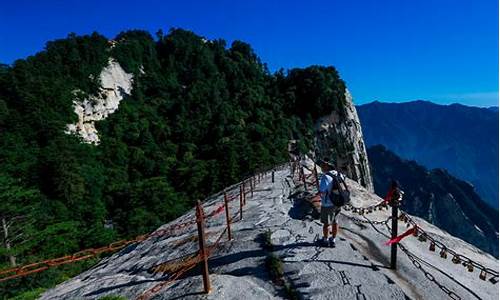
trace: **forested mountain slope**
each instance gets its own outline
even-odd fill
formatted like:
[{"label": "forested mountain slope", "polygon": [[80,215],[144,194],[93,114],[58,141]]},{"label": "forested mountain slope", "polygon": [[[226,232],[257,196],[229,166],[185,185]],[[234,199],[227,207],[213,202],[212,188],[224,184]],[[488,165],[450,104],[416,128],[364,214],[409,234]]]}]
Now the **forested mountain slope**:
[{"label": "forested mountain slope", "polygon": [[[160,31],[155,38],[145,31],[129,31],[121,33],[111,41],[97,33],[84,36],[70,35],[65,39],[48,42],[44,51],[0,69],[0,218],[9,224],[9,231],[2,234],[0,267],[12,266],[73,253],[83,248],[97,247],[118,239],[148,232],[184,213],[195,202],[266,166],[271,166],[288,159],[287,144],[290,139],[295,139],[302,154],[313,149],[315,120],[332,112],[345,116],[346,87],[335,68],[319,66],[270,73],[248,44],[236,40],[229,46],[222,40],[209,41],[188,31],[174,28],[167,36]],[[2,298],[38,287],[49,286],[81,271],[85,264],[79,264],[0,284]],[[347,140],[332,146],[331,156],[342,155],[352,141]],[[363,184],[371,185],[371,179]]]}]

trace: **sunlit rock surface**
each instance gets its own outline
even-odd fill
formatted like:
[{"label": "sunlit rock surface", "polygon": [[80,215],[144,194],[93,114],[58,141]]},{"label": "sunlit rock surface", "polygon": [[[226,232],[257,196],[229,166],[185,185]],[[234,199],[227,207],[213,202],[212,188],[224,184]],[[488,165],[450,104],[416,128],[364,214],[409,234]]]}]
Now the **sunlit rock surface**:
[{"label": "sunlit rock surface", "polygon": [[[396,271],[389,269],[390,247],[384,245],[388,231],[387,226],[354,223],[349,217],[364,218],[344,210],[339,218],[340,229],[336,248],[318,247],[315,241],[321,234],[322,225],[314,217],[313,209],[304,199],[305,193],[301,187],[296,188],[288,168],[275,173],[275,182],[268,176],[258,183],[253,197],[248,194],[242,220],[232,224],[233,240],[228,242],[225,235],[220,246],[212,255],[209,262],[212,291],[209,295],[202,294],[202,282],[199,269],[194,269],[153,295],[153,299],[265,299],[286,298],[282,288],[273,283],[265,266],[265,258],[272,252],[282,260],[285,277],[299,296],[305,299],[447,299],[447,295],[436,283],[429,280],[421,270],[417,269],[404,253],[398,251],[398,267]],[[120,295],[130,299],[134,299],[166,278],[163,274],[151,272],[152,268],[164,262],[197,251],[196,225],[176,231],[173,235],[151,238],[141,243],[130,246],[103,260],[93,268],[44,293],[40,299],[98,299],[106,295]],[[434,277],[436,282],[457,294],[462,299],[498,299],[498,284],[479,280],[479,269],[469,273],[462,264],[453,264],[449,255],[447,259],[441,258],[438,252],[429,252],[429,242],[421,242],[413,237],[409,237],[401,243],[413,254],[424,261],[422,268]],[[486,266],[498,271],[498,259],[418,218],[414,218],[426,232],[452,249],[473,259]],[[348,179],[353,205],[362,206],[379,203],[381,199],[354,181]],[[221,213],[207,222],[208,245],[212,244],[225,226],[225,214]],[[223,203],[223,195],[215,195],[204,203],[205,212],[211,212]],[[365,216],[370,220],[383,221],[389,217],[390,210],[377,210]],[[158,229],[164,229],[172,225],[194,220],[194,211],[190,211],[178,219]],[[273,251],[265,248],[262,236],[269,230]],[[239,200],[230,202],[230,215],[237,215],[239,210]],[[404,223],[400,222],[400,233],[407,229]],[[230,193],[235,195],[239,188],[233,187]]]},{"label": "sunlit rock surface", "polygon": [[348,177],[356,181],[366,188],[370,191],[374,191],[366,149],[363,139],[362,128],[350,93],[346,88],[345,93],[346,102],[342,111],[334,110],[328,115],[321,118],[315,124],[316,136],[317,155],[333,160],[338,170],[342,170]]},{"label": "sunlit rock surface", "polygon": [[[100,91],[98,96],[90,96],[89,98],[81,100],[74,100],[74,111],[78,116],[78,120],[76,124],[67,124],[67,133],[79,134],[86,143],[99,144],[99,136],[94,123],[104,119],[117,110],[120,102],[125,96],[130,94],[132,90],[133,79],[133,75],[125,72],[118,62],[111,58],[106,66],[99,75],[101,86]],[[78,97],[79,91],[75,91],[75,97]]]}]

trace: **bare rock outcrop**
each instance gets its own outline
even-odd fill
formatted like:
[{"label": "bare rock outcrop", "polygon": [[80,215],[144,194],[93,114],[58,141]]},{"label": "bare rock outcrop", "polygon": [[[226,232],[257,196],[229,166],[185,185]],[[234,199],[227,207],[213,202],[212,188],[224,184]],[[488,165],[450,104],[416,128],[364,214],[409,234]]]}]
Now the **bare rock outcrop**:
[{"label": "bare rock outcrop", "polygon": [[[231,225],[232,239],[224,235],[218,247],[213,251],[208,262],[213,291],[208,295],[202,294],[203,286],[200,274],[200,269],[196,268],[166,285],[170,274],[151,271],[158,266],[171,262],[168,266],[175,268],[177,261],[198,250],[196,226],[182,227],[169,234],[155,236],[129,246],[115,254],[102,260],[91,269],[47,291],[41,296],[40,300],[65,299],[82,299],[97,300],[107,295],[119,295],[129,299],[136,299],[154,287],[161,286],[150,296],[152,300],[169,299],[288,299],[282,288],[274,282],[266,265],[267,258],[272,254],[281,261],[279,265],[295,296],[301,299],[442,299],[447,297],[446,289],[453,293],[456,299],[498,299],[498,285],[490,282],[491,275],[485,281],[479,278],[480,271],[476,267],[471,273],[461,264],[454,264],[448,254],[448,260],[440,257],[438,248],[435,253],[428,250],[429,244],[411,236],[401,242],[407,252],[398,251],[398,270],[388,269],[391,247],[383,245],[389,238],[390,228],[384,223],[390,215],[390,210],[376,210],[364,217],[345,209],[339,216],[340,229],[336,248],[320,247],[317,242],[322,232],[322,224],[309,213],[311,207],[304,205],[307,194],[290,175],[289,168],[275,172],[274,177],[268,175],[255,186],[254,194],[247,196],[242,218]],[[498,273],[498,260],[463,241],[416,217],[412,217],[420,227],[436,240]],[[352,196],[352,205],[363,206],[379,203],[381,199],[352,180],[347,180]],[[219,235],[225,228],[225,213],[206,219],[207,245],[214,245]],[[160,231],[195,219],[195,211],[191,210],[178,219],[161,227]],[[223,203],[223,196],[219,194],[212,197],[203,204],[207,212],[213,211]],[[238,200],[229,202],[230,215],[238,216],[239,204]],[[228,195],[238,195],[238,186],[227,188]],[[403,222],[398,222],[399,232],[404,232],[407,228]],[[307,176],[311,171],[305,170]]]},{"label": "bare rock outcrop", "polygon": [[118,62],[110,58],[108,64],[100,74],[101,87],[98,96],[91,96],[80,100],[81,91],[75,90],[74,110],[78,117],[77,123],[67,125],[67,133],[76,134],[82,137],[83,141],[94,144],[98,144],[100,140],[94,123],[104,119],[117,110],[120,102],[125,96],[130,94],[132,90],[133,80],[133,75],[125,72]]},{"label": "bare rock outcrop", "polygon": [[350,92],[346,88],[345,95],[344,111],[333,111],[328,115],[321,118],[317,121],[315,127],[316,145],[318,154],[322,157],[327,157],[334,160],[338,170],[340,170],[350,178],[358,182],[368,190],[374,192],[373,182],[367,157],[367,154],[360,123]]}]

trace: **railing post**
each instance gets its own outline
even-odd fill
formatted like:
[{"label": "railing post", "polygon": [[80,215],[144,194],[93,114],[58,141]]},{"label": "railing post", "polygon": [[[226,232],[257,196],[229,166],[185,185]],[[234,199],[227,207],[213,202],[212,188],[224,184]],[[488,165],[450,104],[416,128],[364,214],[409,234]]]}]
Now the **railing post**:
[{"label": "railing post", "polygon": [[253,196],[254,188],[254,184],[253,180],[254,180],[252,176],[250,179],[251,196],[252,198]]},{"label": "railing post", "polygon": [[306,180],[303,166],[300,167],[302,177],[302,181],[304,186],[305,191],[308,191],[307,184]]},{"label": "railing post", "polygon": [[224,192],[224,201],[225,209],[226,219],[228,235],[228,240],[231,240],[231,231],[230,224],[231,222],[230,217],[228,203],[228,199],[227,194],[228,193]]},{"label": "railing post", "polygon": [[240,191],[239,204],[240,216],[240,220],[242,220],[243,216],[242,217],[243,211],[243,198],[241,186],[240,187]]},{"label": "railing post", "polygon": [[314,163],[313,174],[314,176],[317,189],[319,192],[319,180],[317,170],[316,163]]},{"label": "railing post", "polygon": [[246,190],[245,185],[246,187],[246,181],[243,181],[242,189],[243,193],[243,201],[246,205],[246,192],[247,194]]},{"label": "railing post", "polygon": [[[398,202],[391,199],[390,203],[392,207],[392,226],[391,239],[393,239],[397,237],[398,233]],[[393,243],[391,246],[391,269],[396,269],[397,267],[397,243]]]},{"label": "railing post", "polygon": [[244,207],[245,204],[243,200],[243,192],[241,184],[239,187],[239,195],[240,201]]},{"label": "railing post", "polygon": [[242,196],[243,206],[246,206],[245,188],[244,185],[240,185],[240,192]]},{"label": "railing post", "polygon": [[211,291],[209,275],[207,251],[205,243],[204,220],[204,215],[202,206],[200,201],[198,199],[196,207],[196,219],[198,231],[199,250],[202,260],[201,264],[202,269],[202,273],[204,288],[204,292],[208,294]]}]

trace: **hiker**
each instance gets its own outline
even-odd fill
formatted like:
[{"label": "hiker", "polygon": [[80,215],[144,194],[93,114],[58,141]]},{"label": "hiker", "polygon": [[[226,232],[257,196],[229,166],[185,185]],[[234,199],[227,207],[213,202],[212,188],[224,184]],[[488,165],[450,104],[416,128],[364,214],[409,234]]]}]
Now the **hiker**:
[{"label": "hiker", "polygon": [[[321,176],[319,190],[321,198],[320,220],[323,224],[323,237],[320,242],[324,245],[328,245],[332,247],[335,247],[336,238],[338,227],[336,219],[341,210],[341,206],[335,206],[333,201],[334,197],[340,197],[339,183],[337,179],[338,175],[345,177],[334,170],[334,165],[326,160],[320,160],[318,163],[322,171],[323,175]],[[330,224],[332,227],[332,236],[328,239],[329,228]]]}]

